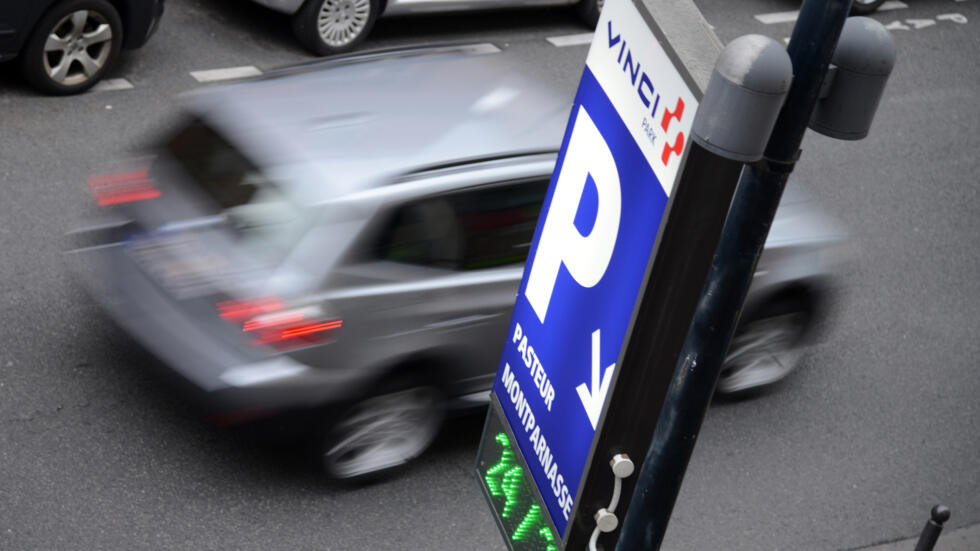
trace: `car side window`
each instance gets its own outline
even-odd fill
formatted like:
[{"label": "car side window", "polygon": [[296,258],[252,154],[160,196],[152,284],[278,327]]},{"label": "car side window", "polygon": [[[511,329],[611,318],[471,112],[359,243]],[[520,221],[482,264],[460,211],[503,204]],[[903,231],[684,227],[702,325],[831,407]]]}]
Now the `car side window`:
[{"label": "car side window", "polygon": [[457,270],[470,270],[521,263],[526,259],[548,183],[542,180],[487,187],[428,198],[404,205],[395,212],[378,248],[378,256],[384,260]]},{"label": "car side window", "polygon": [[523,263],[527,257],[544,197],[547,190],[548,180],[526,182],[483,189],[461,194],[454,198],[455,209],[463,235],[461,269],[468,270]]},{"label": "car side window", "polygon": [[408,204],[400,208],[394,215],[380,247],[380,257],[386,260],[428,266],[455,269],[459,262],[459,243],[460,237],[451,203],[446,197],[438,197]]}]

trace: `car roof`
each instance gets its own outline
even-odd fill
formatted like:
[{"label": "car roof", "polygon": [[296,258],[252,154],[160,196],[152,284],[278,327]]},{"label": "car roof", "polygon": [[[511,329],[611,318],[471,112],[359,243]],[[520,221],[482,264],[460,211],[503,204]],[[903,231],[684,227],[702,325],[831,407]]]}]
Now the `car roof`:
[{"label": "car roof", "polygon": [[189,97],[189,109],[213,124],[260,166],[304,166],[303,170],[282,183],[288,193],[300,195],[304,201],[320,201],[387,183],[400,175],[471,160],[558,150],[571,107],[571,93],[553,90],[532,77],[532,71],[505,53],[478,54],[460,48],[431,50],[410,50],[309,65],[268,78],[207,90]]}]

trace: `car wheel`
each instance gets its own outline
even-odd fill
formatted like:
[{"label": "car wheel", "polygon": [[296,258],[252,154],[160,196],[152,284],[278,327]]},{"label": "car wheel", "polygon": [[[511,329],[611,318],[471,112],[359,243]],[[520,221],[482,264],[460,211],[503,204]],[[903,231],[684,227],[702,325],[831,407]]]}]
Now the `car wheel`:
[{"label": "car wheel", "polygon": [[364,41],[373,26],[379,11],[379,0],[307,0],[293,17],[293,30],[298,40],[308,49],[319,56],[349,51]]},{"label": "car wheel", "polygon": [[604,4],[604,0],[580,0],[575,6],[576,11],[580,19],[590,28],[595,28],[597,24],[602,8]]},{"label": "car wheel", "polygon": [[70,0],[56,5],[40,20],[29,39],[23,52],[21,62],[25,76],[30,83],[42,92],[62,95],[82,92],[98,82],[115,61],[122,43],[123,33],[120,17],[111,4],[104,0]]},{"label": "car wheel", "polygon": [[436,438],[444,417],[442,394],[436,389],[427,385],[417,385],[383,393],[362,400],[347,409],[332,425],[323,441],[321,453],[323,468],[330,477],[337,480],[352,481],[375,477],[407,463],[422,454]]},{"label": "car wheel", "polygon": [[802,356],[804,340],[810,326],[812,313],[805,300],[791,299],[780,300],[765,306],[747,319],[741,321],[729,349],[716,389],[719,394],[735,394],[769,385],[783,379],[797,367]]},{"label": "car wheel", "polygon": [[884,0],[853,0],[851,10],[851,14],[856,15],[867,15],[876,11],[884,2]]}]

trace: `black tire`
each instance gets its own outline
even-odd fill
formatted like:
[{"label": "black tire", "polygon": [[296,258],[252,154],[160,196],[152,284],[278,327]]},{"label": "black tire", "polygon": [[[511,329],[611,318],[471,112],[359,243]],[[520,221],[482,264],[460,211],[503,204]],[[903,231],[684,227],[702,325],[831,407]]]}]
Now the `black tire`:
[{"label": "black tire", "polygon": [[[322,56],[341,53],[352,50],[363,43],[375,23],[380,7],[379,0],[306,0],[300,9],[293,15],[292,24],[294,34],[301,44],[316,55]],[[332,29],[324,28],[321,32],[321,11],[325,19],[334,18],[334,24],[347,26],[350,34],[343,34],[332,38],[326,34]]]},{"label": "black tire", "polygon": [[716,388],[716,394],[733,396],[748,393],[773,384],[783,379],[795,370],[801,359],[804,346],[813,326],[815,315],[811,301],[804,295],[785,295],[760,306],[740,320],[728,352]]},{"label": "black tire", "polygon": [[389,474],[420,456],[432,443],[438,435],[445,417],[443,393],[433,386],[413,378],[400,378],[367,397],[334,410],[319,438],[318,452],[323,470],[332,480],[355,484],[377,479]]},{"label": "black tire", "polygon": [[603,0],[581,0],[575,5],[575,9],[578,16],[586,26],[593,30],[597,25],[603,4]]},{"label": "black tire", "polygon": [[[123,29],[119,14],[107,0],[66,0],[55,5],[40,19],[21,54],[21,66],[26,79],[41,92],[57,95],[77,94],[84,91],[96,84],[115,63],[123,40]],[[63,41],[63,47],[45,49],[46,44],[52,35]],[[107,39],[104,31],[98,31],[102,25],[107,25],[109,34]],[[76,21],[71,15],[85,13],[84,22],[80,16]],[[64,68],[64,74],[58,69]]]},{"label": "black tire", "polygon": [[874,12],[883,4],[885,0],[855,0],[852,2],[851,13],[853,15],[867,15]]}]

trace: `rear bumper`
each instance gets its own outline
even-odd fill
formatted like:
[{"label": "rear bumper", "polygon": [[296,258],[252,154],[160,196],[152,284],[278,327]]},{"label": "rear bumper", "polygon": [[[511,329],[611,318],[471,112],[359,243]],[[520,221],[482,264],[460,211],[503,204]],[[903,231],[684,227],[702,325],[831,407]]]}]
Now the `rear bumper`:
[{"label": "rear bumper", "polygon": [[135,339],[184,383],[177,386],[191,399],[200,405],[205,414],[220,419],[219,424],[231,424],[292,410],[315,408],[348,397],[350,382],[337,371],[311,368],[283,355],[267,357],[251,356],[211,337],[200,322],[188,315],[129,258],[121,244],[110,244],[69,251],[68,265],[91,295],[122,329]]}]

